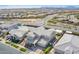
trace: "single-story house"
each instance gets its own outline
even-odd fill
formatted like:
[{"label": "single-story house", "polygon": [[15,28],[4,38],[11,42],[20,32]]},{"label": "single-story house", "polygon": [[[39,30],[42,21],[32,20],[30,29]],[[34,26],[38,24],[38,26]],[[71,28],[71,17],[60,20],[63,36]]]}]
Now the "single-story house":
[{"label": "single-story house", "polygon": [[18,28],[18,24],[16,23],[11,23],[7,24],[0,24],[0,29],[5,30],[11,31],[10,30]]},{"label": "single-story house", "polygon": [[55,51],[55,53],[60,54],[77,54],[78,53],[79,55],[79,36],[74,35],[70,34],[64,34],[63,36],[54,47]]}]

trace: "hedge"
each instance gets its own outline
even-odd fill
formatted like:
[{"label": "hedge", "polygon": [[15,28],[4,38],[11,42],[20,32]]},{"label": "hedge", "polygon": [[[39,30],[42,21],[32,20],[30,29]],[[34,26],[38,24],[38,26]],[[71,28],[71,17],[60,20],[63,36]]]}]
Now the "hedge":
[{"label": "hedge", "polygon": [[26,52],[26,49],[24,48],[20,48],[20,51],[25,52]]}]

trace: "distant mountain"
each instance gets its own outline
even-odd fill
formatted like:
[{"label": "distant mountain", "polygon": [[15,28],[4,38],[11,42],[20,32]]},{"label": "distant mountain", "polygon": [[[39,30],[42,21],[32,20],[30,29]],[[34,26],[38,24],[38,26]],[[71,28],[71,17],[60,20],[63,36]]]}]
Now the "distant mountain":
[{"label": "distant mountain", "polygon": [[54,5],[50,6],[42,7],[43,8],[54,9],[63,9],[74,10],[79,9],[79,8],[78,4],[77,6],[52,6]]}]

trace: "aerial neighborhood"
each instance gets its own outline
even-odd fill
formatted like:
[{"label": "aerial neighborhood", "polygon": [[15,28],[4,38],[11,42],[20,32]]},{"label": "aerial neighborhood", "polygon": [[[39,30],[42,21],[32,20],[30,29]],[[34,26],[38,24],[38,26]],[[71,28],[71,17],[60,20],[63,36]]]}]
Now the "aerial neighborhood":
[{"label": "aerial neighborhood", "polygon": [[44,7],[45,8],[24,8],[4,9],[0,9],[0,54],[79,54],[79,11],[78,7],[77,9],[59,8],[56,8],[52,7],[48,8]]}]

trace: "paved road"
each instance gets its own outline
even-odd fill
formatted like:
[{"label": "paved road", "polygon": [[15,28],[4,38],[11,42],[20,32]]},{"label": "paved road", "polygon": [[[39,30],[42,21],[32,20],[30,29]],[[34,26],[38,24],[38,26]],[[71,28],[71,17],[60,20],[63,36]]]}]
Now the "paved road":
[{"label": "paved road", "polygon": [[46,26],[44,25],[46,24],[48,20],[55,18],[54,17],[58,15],[59,14],[55,14],[51,15],[46,16],[48,17],[43,18],[42,25],[42,26]]},{"label": "paved road", "polygon": [[3,43],[0,42],[0,54],[23,54],[21,52],[15,49],[3,44]]}]

